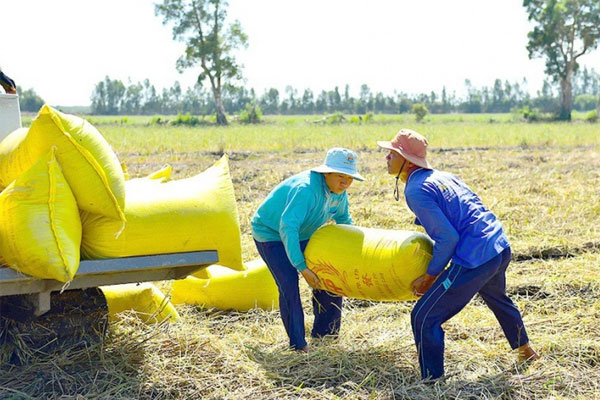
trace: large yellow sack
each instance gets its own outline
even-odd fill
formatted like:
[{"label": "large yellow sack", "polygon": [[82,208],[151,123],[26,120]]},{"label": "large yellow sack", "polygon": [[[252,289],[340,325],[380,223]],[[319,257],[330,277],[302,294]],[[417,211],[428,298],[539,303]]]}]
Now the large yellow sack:
[{"label": "large yellow sack", "polygon": [[106,298],[109,311],[109,321],[115,321],[119,320],[119,313],[126,311],[134,311],[141,320],[147,323],[152,323],[161,322],[168,319],[173,322],[179,320],[179,314],[169,300],[157,287],[150,283],[133,283],[129,284],[125,284],[100,287]]},{"label": "large yellow sack", "polygon": [[119,222],[101,216],[82,212],[83,233],[82,246],[82,255],[86,258],[92,259],[207,250],[218,250],[219,264],[237,270],[243,270],[241,255],[241,239],[236,202],[230,176],[227,157],[223,156],[220,160],[207,170],[193,177],[162,183],[158,180],[145,178],[127,181],[127,203],[125,209],[127,224],[119,236],[115,237],[114,231],[119,229]]},{"label": "large yellow sack", "polygon": [[63,282],[71,281],[78,268],[80,259],[81,225],[77,204],[58,163],[53,148],[26,172],[10,184],[0,195],[0,255],[6,265],[26,274],[43,279],[53,279]]},{"label": "large yellow sack", "polygon": [[127,166],[124,164],[122,164],[122,168],[126,177],[126,185],[139,184],[147,184],[149,180],[156,183],[164,183],[171,180],[172,168],[171,164],[165,164],[159,169],[151,173],[144,177],[130,179],[127,170]]},{"label": "large yellow sack", "polygon": [[212,307],[222,310],[230,310],[245,311],[255,308],[259,308],[267,310],[277,309],[279,305],[279,298],[277,286],[270,272],[261,258],[245,264],[247,271],[235,272],[217,265],[208,267],[206,272],[209,278],[202,279],[191,276],[181,280],[174,281],[172,285],[172,304],[178,304],[182,303]]},{"label": "large yellow sack", "polygon": [[80,209],[118,219],[124,220],[123,210],[125,201],[124,177],[122,169],[116,155],[101,134],[90,123],[76,116],[64,114],[46,105],[40,111],[28,130],[20,129],[13,132],[0,143],[0,186],[5,187],[28,169],[53,146],[57,146],[56,157],[62,167],[64,175],[74,194]]},{"label": "large yellow sack", "polygon": [[307,265],[321,280],[326,290],[346,297],[382,301],[416,300],[409,285],[418,277],[425,273],[432,256],[433,243],[428,236],[415,232],[364,228],[347,225],[328,225],[317,230],[310,240],[304,253]]}]

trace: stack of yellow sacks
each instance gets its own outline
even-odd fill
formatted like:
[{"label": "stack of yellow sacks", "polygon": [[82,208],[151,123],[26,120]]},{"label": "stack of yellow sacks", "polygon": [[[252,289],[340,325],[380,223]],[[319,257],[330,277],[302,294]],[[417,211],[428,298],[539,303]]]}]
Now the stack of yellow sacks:
[{"label": "stack of yellow sacks", "polygon": [[[278,291],[270,272],[262,260],[242,264],[240,230],[234,193],[226,155],[203,173],[186,179],[170,180],[171,167],[164,168],[145,178],[126,180],[119,160],[102,135],[87,121],[44,106],[29,129],[18,129],[0,143],[0,215],[0,258],[5,265],[38,278],[67,282],[73,279],[81,257],[93,259],[205,250],[218,250],[219,264],[171,285],[172,302],[243,311],[256,307],[267,309],[278,308]],[[305,253],[307,264],[320,278],[326,290],[348,297],[387,301],[414,299],[410,286],[411,281],[424,272],[431,257],[432,243],[425,235],[412,232],[370,229],[350,226],[329,225],[318,230],[310,240]],[[178,317],[175,309],[158,288],[148,283],[103,287],[111,316],[115,319],[119,311],[133,309],[146,321],[174,320]]]},{"label": "stack of yellow sacks", "polygon": [[[29,127],[16,130],[0,143],[0,235],[0,257],[3,264],[33,277],[68,282],[75,276],[81,256],[92,259],[204,250],[218,250],[221,264],[235,270],[243,270],[238,215],[226,156],[204,172],[190,178],[168,182],[150,178],[126,181],[117,156],[103,137],[90,123],[78,117],[64,114],[45,105]],[[149,308],[131,300],[131,305],[148,314]],[[110,308],[114,297],[108,294]],[[134,297],[131,287],[127,296]],[[138,285],[139,291],[148,290]],[[103,288],[108,293],[112,288]]]}]

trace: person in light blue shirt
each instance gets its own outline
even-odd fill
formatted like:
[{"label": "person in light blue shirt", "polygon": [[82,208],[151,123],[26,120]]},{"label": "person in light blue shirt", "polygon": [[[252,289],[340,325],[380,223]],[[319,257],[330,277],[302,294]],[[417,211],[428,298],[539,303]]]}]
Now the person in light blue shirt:
[{"label": "person in light blue shirt", "polygon": [[319,278],[307,267],[303,254],[308,241],[315,231],[328,221],[332,220],[339,224],[353,224],[348,208],[348,199],[346,191],[355,179],[361,181],[365,179],[357,172],[357,155],[353,151],[342,148],[333,148],[327,152],[324,164],[293,176],[280,183],[266,198],[255,213],[251,221],[252,233],[258,252],[267,265],[274,278],[279,290],[279,301],[281,317],[293,349],[308,352],[308,346],[305,338],[304,317],[299,290],[299,272],[313,289],[313,309],[315,318],[311,334],[313,337],[334,336],[339,332],[341,320],[342,298],[323,290]]},{"label": "person in light blue shirt", "polygon": [[506,281],[505,272],[511,260],[511,249],[501,224],[475,193],[461,180],[453,174],[433,169],[426,158],[428,142],[423,136],[409,129],[401,129],[391,141],[378,142],[379,146],[390,151],[386,157],[388,173],[396,176],[395,199],[399,200],[398,179],[405,183],[404,195],[409,208],[417,217],[415,223],[422,226],[434,242],[433,255],[426,272],[412,283],[412,288],[416,296],[422,296],[416,304],[411,314],[411,322],[423,379],[436,379],[442,377],[444,372],[444,332],[441,325],[462,310],[474,296],[478,293],[497,318],[512,348],[517,349],[521,360],[535,360],[540,358],[530,345],[520,312],[506,294]]}]

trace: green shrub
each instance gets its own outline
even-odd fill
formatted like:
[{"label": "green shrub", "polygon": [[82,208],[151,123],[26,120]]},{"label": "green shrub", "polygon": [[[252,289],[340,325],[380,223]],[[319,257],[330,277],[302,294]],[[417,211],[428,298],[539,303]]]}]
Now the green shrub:
[{"label": "green shrub", "polygon": [[251,103],[253,104],[247,103],[245,109],[240,112],[239,118],[240,122],[248,124],[253,124],[262,122],[262,111],[260,107],[255,103]]},{"label": "green shrub", "polygon": [[363,116],[363,120],[365,123],[369,123],[373,121],[374,117],[374,116],[373,112],[368,112]]},{"label": "green shrub", "polygon": [[193,116],[189,113],[183,114],[179,113],[176,118],[172,121],[171,120],[171,125],[175,125],[180,126],[178,125],[191,126],[195,126],[199,124],[200,120],[197,116]]},{"label": "green shrub", "polygon": [[330,124],[336,124],[344,122],[346,119],[342,113],[340,112],[336,112],[336,113],[329,115],[326,118],[326,122]]},{"label": "green shrub", "polygon": [[585,115],[585,119],[587,122],[594,123],[598,122],[598,111],[596,110],[594,110]]},{"label": "green shrub", "polygon": [[543,118],[542,117],[540,110],[536,108],[531,108],[528,106],[524,106],[526,107],[523,107],[517,111],[527,122],[534,122],[539,121]]},{"label": "green shrub", "polygon": [[415,114],[416,119],[417,123],[423,121],[424,117],[429,113],[429,111],[425,105],[425,104],[421,103],[417,103],[412,106],[412,113]]},{"label": "green shrub", "polygon": [[150,125],[162,125],[168,123],[168,120],[164,119],[163,119],[159,116],[152,116],[149,122]]}]

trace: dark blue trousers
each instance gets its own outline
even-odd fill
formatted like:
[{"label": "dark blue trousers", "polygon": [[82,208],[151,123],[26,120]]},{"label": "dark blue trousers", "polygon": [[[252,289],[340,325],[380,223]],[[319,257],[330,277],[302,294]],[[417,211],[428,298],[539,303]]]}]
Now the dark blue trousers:
[{"label": "dark blue trousers", "polygon": [[529,342],[520,312],[505,292],[506,287],[505,272],[510,262],[511,256],[511,251],[509,247],[500,254],[475,269],[468,269],[454,263],[440,275],[433,285],[416,304],[411,314],[411,322],[423,380],[429,378],[433,379],[441,377],[444,372],[444,332],[441,325],[462,310],[478,292],[486,304],[493,312],[498,320],[511,347],[515,349]]},{"label": "dark blue trousers", "polygon": [[[306,346],[304,320],[304,315],[301,302],[299,288],[299,271],[289,262],[283,243],[279,241],[267,242],[254,241],[260,255],[267,265],[278,287],[279,297],[280,315],[290,341],[290,346],[296,350]],[[315,317],[311,337],[319,337],[338,334],[341,322],[342,297],[330,293],[322,290],[313,290],[312,303]],[[300,241],[301,251],[305,250],[308,241]]]}]

